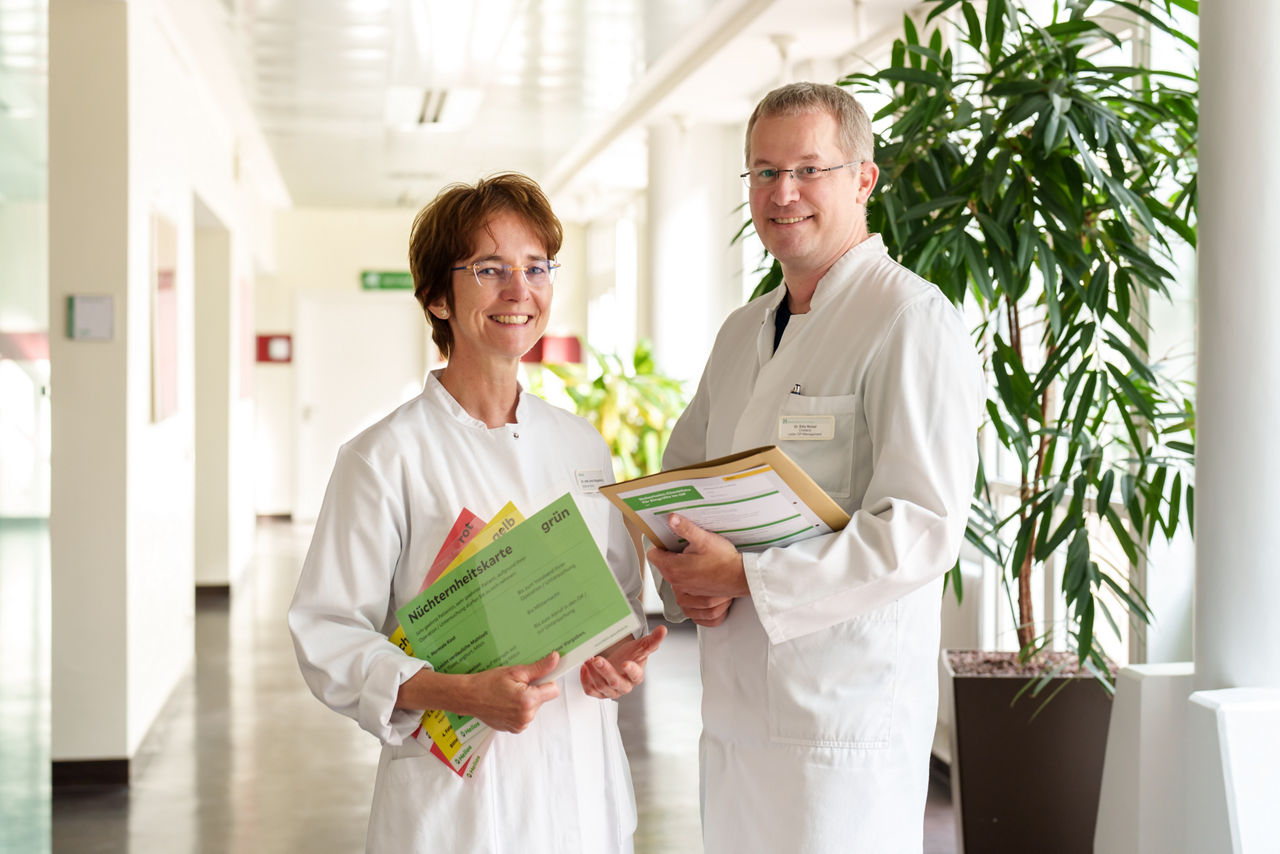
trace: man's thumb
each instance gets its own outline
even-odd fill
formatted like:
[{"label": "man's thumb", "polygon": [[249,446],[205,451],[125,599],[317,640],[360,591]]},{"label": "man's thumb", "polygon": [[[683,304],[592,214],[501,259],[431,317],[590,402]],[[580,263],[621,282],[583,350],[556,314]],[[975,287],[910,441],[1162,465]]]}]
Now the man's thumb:
[{"label": "man's thumb", "polygon": [[704,542],[706,532],[682,516],[672,513],[668,518],[668,525],[674,533],[688,544],[684,551],[700,552],[699,546]]}]

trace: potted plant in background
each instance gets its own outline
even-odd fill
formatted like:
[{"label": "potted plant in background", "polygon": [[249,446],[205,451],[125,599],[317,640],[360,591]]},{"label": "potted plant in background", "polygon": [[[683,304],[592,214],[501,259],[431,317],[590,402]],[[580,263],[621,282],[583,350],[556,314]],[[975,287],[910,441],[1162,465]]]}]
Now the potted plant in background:
[{"label": "potted plant in background", "polygon": [[[1120,26],[1150,25],[1196,46],[1174,25],[1174,3],[1067,3],[1046,22],[1003,0],[990,0],[981,11],[972,2],[934,2],[924,22],[939,25],[922,41],[908,17],[888,68],[844,81],[887,97],[877,117],[889,120],[876,157],[884,172],[870,222],[901,262],[944,290],[955,303],[974,301],[989,369],[988,422],[996,438],[980,469],[967,537],[1016,591],[1017,664],[1032,680],[954,679],[953,778],[960,832],[967,851],[1091,851],[1105,745],[1112,669],[1097,643],[1096,629],[1106,624],[1119,636],[1119,621],[1148,622],[1150,610],[1127,576],[1149,539],[1193,520],[1193,405],[1184,387],[1166,377],[1147,353],[1146,317],[1151,301],[1168,298],[1172,241],[1195,244],[1196,87],[1193,81],[1107,58]],[[1056,626],[1036,625],[1032,576],[1065,550],[1060,591],[1069,615]],[[997,455],[1014,460],[1016,492],[1001,498],[988,478]],[[1093,552],[1093,537],[1105,530],[1125,556],[1116,567]],[[1053,698],[1049,705],[1014,701],[1022,692]],[[961,595],[958,567],[951,578]],[[1070,678],[1081,671],[1097,679]]]},{"label": "potted plant in background", "polygon": [[[600,373],[592,377],[586,364],[542,364],[542,370],[552,376],[569,399],[575,411],[593,424],[609,445],[614,461],[615,475],[620,481],[660,471],[662,453],[672,428],[688,401],[682,383],[661,373],[654,361],[651,344],[642,339],[628,358],[585,348]],[[538,374],[532,381],[535,393],[556,395],[545,375]]]},{"label": "potted plant in background", "polygon": [[[966,538],[1001,574],[1015,608],[1018,651],[1004,657],[1024,679],[984,680],[988,705],[976,712],[955,708],[952,775],[960,834],[968,851],[1091,851],[1113,671],[1097,642],[1099,628],[1150,621],[1148,605],[1127,576],[1151,538],[1192,523],[1194,407],[1186,386],[1170,379],[1146,352],[1146,315],[1152,301],[1168,298],[1173,243],[1195,244],[1197,86],[1194,77],[1135,67],[1108,54],[1123,27],[1145,24],[1196,48],[1175,23],[1177,9],[1194,16],[1195,0],[1057,3],[1048,22],[1007,1],[932,0],[924,17],[925,38],[908,15],[887,68],[841,80],[879,108],[876,162],[883,171],[869,211],[870,231],[882,234],[890,254],[982,319],[976,332],[988,366],[988,431]],[[1062,554],[1061,594],[1069,614],[1055,625],[1036,624],[1032,576]],[[1120,567],[1095,553],[1093,537],[1105,531],[1125,555]],[[1012,489],[1001,495],[994,476],[1001,461],[1012,461]],[[759,291],[776,286],[781,276],[775,263]],[[1048,751],[1039,765],[1031,744],[1039,735]],[[967,702],[973,690],[956,682],[955,702]],[[958,565],[948,577],[958,597],[962,592]],[[974,722],[994,725],[986,737],[970,731]],[[1082,742],[1061,728],[1084,723]],[[1012,702],[1019,694],[1039,695],[1040,701]]]}]

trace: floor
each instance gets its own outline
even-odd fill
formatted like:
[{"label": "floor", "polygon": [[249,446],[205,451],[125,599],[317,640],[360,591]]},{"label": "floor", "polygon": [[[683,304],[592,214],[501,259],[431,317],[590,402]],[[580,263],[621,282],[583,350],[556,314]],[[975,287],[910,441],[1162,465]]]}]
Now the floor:
[{"label": "floor", "polygon": [[[132,786],[61,791],[52,798],[49,787],[49,572],[47,524],[42,521],[0,520],[0,853],[9,854],[124,852],[130,854],[240,852],[361,852],[378,749],[375,743],[350,721],[327,710],[311,697],[300,680],[283,616],[310,533],[304,526],[266,520],[259,528],[254,563],[232,596],[198,596],[195,665],[176,690],[133,761]],[[677,626],[651,662],[644,686],[621,705],[620,721],[631,762],[638,805],[637,854],[700,853],[697,795],[698,678],[695,633]],[[955,850],[954,827],[945,788],[934,786],[927,806],[925,854],[952,854]]]}]

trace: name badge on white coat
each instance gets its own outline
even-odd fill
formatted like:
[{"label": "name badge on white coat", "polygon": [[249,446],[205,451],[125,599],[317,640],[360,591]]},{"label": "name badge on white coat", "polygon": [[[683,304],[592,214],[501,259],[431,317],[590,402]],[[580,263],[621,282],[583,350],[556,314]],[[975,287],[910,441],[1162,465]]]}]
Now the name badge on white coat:
[{"label": "name badge on white coat", "polygon": [[778,436],[780,440],[832,440],[835,435],[835,417],[831,415],[782,415],[780,419]]},{"label": "name badge on white coat", "polygon": [[598,493],[600,487],[606,483],[603,470],[596,469],[594,470],[576,470],[575,475],[579,490],[584,493],[589,494]]}]

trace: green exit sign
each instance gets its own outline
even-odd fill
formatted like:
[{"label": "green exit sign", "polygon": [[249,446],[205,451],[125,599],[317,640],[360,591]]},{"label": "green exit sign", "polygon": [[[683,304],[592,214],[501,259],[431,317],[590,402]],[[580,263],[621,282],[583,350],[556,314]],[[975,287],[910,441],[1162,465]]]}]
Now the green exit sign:
[{"label": "green exit sign", "polygon": [[360,274],[361,288],[367,290],[398,290],[403,289],[412,290],[414,286],[412,274],[406,271],[373,271],[367,270]]}]

